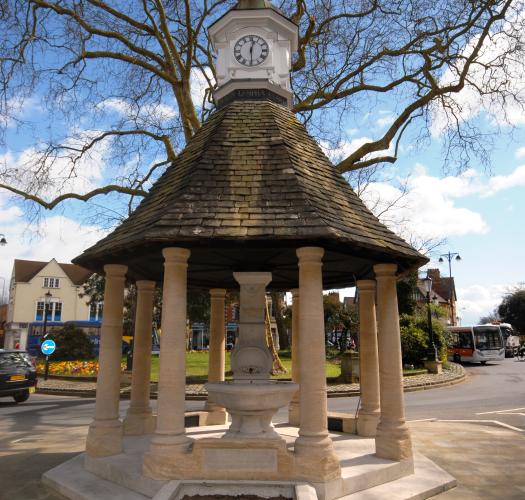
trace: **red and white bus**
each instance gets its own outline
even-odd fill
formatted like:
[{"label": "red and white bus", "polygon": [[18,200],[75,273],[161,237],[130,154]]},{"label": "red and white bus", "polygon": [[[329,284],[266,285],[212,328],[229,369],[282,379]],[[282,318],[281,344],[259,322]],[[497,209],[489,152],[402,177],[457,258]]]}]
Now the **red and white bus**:
[{"label": "red and white bus", "polygon": [[475,326],[456,326],[447,328],[448,359],[457,362],[471,362],[484,364],[489,361],[497,361],[505,359],[505,343],[499,326],[493,325],[479,325]]}]

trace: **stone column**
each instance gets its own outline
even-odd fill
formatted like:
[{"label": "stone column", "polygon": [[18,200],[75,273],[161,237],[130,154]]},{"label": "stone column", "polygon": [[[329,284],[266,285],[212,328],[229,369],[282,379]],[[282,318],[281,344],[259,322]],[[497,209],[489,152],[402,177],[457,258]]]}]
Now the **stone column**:
[{"label": "stone column", "polygon": [[86,445],[86,453],[93,457],[98,457],[114,455],[122,452],[122,424],[119,418],[119,411],[122,340],[124,289],[127,266],[114,264],[104,265],[105,276],[104,309],[100,338],[99,363],[94,420],[89,427]]},{"label": "stone column", "polygon": [[133,365],[131,387],[131,401],[124,422],[124,434],[135,435],[148,434],[154,432],[154,420],[150,403],[150,383],[152,336],[152,321],[155,281],[140,280],[136,282],[137,297],[133,357]]},{"label": "stone column", "polygon": [[[210,315],[210,332],[208,382],[214,382],[224,381],[225,365],[225,303],[226,289],[210,289],[211,300]],[[211,402],[207,401],[204,409],[208,412],[206,423],[209,425],[223,425],[227,423],[227,414],[225,409]]]},{"label": "stone column", "polygon": [[326,363],[324,324],[322,266],[323,249],[316,247],[303,247],[296,250],[299,261],[299,281],[300,301],[299,322],[300,380],[301,384],[300,395],[300,421],[299,436],[295,442],[294,451],[304,475],[322,479],[329,479],[340,475],[339,462],[334,452],[332,440],[328,436],[325,361]]},{"label": "stone column", "polygon": [[162,477],[163,464],[173,462],[175,456],[188,450],[193,441],[185,435],[184,417],[185,407],[185,375],[187,296],[187,261],[190,255],[190,250],[182,248],[166,248],[162,251],[165,260],[164,267],[163,301],[161,327],[162,331],[161,341],[156,430],[151,442],[150,448],[144,458],[144,473],[151,477]]},{"label": "stone column", "polygon": [[393,264],[379,264],[374,266],[377,283],[378,352],[379,356],[380,384],[380,397],[381,413],[376,435],[376,455],[380,457],[395,460],[411,459],[412,455],[412,449],[409,431],[405,423],[402,367],[399,320],[396,285],[396,274],[397,266]]},{"label": "stone column", "polygon": [[[299,346],[299,316],[300,298],[299,289],[292,289],[292,343],[292,381],[300,385],[300,363],[299,359],[300,355]],[[292,425],[299,426],[300,422],[300,388],[294,396],[289,406],[288,417],[288,422]]]},{"label": "stone column", "polygon": [[379,368],[377,338],[377,331],[375,297],[376,284],[374,280],[358,280],[357,287],[359,296],[358,305],[359,310],[360,360],[360,372],[361,406],[358,413],[357,424],[357,431],[359,435],[367,437],[375,437],[380,413]]}]

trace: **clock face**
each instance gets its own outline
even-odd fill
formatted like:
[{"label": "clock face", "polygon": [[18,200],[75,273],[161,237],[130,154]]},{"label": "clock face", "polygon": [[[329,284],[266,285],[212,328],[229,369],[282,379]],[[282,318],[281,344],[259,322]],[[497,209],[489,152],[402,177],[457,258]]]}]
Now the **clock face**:
[{"label": "clock face", "polygon": [[247,66],[256,66],[262,63],[267,58],[269,51],[268,43],[261,37],[256,35],[245,35],[237,41],[234,47],[234,54],[237,61],[241,64]]}]

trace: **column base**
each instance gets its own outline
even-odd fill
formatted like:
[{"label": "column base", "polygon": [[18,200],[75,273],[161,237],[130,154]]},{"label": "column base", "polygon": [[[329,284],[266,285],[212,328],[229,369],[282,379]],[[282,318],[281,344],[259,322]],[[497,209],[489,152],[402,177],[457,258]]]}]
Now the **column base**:
[{"label": "column base", "polygon": [[121,420],[94,420],[89,427],[86,443],[86,453],[92,457],[104,457],[118,454],[122,452],[122,443],[123,429]]},{"label": "column base", "polygon": [[180,460],[184,460],[184,455],[188,453],[193,443],[193,439],[189,438],[185,434],[171,435],[156,434],[151,441],[149,451],[144,454],[143,467],[143,471],[145,475],[154,479],[166,479],[170,473],[167,465]]},{"label": "column base", "polygon": [[364,413],[360,411],[358,414],[356,425],[357,430],[357,434],[363,437],[375,437],[377,432],[377,427],[379,423],[379,412],[375,413]]},{"label": "column base", "polygon": [[341,474],[340,462],[334,450],[332,441],[329,437],[319,438],[315,438],[300,436],[296,440],[294,446],[294,450],[296,469],[296,473],[299,479],[305,479],[315,481],[324,481],[339,478]]},{"label": "column base", "polygon": [[136,410],[130,407],[123,422],[123,430],[125,435],[139,435],[150,434],[155,431],[156,417],[152,415],[152,411],[151,408]]},{"label": "column base", "polygon": [[399,461],[404,460],[411,459],[413,455],[410,433],[405,423],[398,425],[387,424],[380,422],[378,426],[375,439],[376,447],[376,455],[381,458]]},{"label": "column base", "polygon": [[292,401],[289,406],[288,413],[288,422],[289,424],[294,426],[299,427],[300,423],[300,406],[298,402],[296,402]]},{"label": "column base", "polygon": [[206,425],[226,425],[228,422],[228,415],[225,409],[216,405],[212,403],[206,403],[204,410],[207,412],[206,419]]}]

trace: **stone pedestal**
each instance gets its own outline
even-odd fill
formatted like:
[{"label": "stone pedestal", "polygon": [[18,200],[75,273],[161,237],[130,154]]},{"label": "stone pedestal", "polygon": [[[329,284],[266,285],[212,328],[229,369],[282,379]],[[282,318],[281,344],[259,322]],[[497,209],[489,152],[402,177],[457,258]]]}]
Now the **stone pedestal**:
[{"label": "stone pedestal", "polygon": [[100,339],[99,364],[95,408],[95,417],[89,427],[86,445],[87,454],[94,457],[108,456],[120,453],[122,449],[122,423],[119,419],[121,345],[125,275],[128,266],[110,264],[105,266],[104,314],[102,323]]},{"label": "stone pedestal", "polygon": [[234,272],[234,277],[240,286],[239,335],[231,354],[231,366],[235,380],[262,380],[270,378],[273,361],[270,351],[266,343],[265,328],[266,285],[271,281],[271,273],[245,272]]},{"label": "stone pedestal", "polygon": [[359,353],[353,352],[347,352],[342,355],[341,360],[341,378],[344,383],[355,383],[359,382],[360,378],[360,357]]},{"label": "stone pedestal", "polygon": [[380,382],[380,398],[381,412],[376,437],[376,453],[379,457],[394,460],[407,460],[412,458],[412,450],[410,434],[405,421],[404,408],[403,383],[399,322],[396,285],[396,274],[397,266],[393,264],[380,264],[374,266],[377,283],[378,352],[379,356]]},{"label": "stone pedestal", "polygon": [[441,361],[429,360],[425,360],[424,362],[424,366],[430,373],[437,374],[441,374],[442,372],[442,363]]}]

